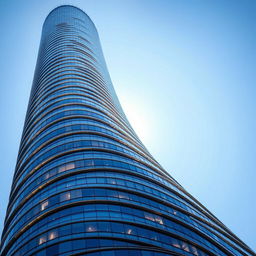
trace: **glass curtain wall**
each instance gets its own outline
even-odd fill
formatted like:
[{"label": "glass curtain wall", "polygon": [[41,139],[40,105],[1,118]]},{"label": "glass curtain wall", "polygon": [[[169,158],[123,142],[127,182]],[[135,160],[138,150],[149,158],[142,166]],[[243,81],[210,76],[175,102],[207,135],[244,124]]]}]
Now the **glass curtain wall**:
[{"label": "glass curtain wall", "polygon": [[83,11],[75,7],[66,5],[56,8],[48,15],[43,26],[41,41],[27,113],[18,156],[2,237],[1,256],[40,256],[69,255],[110,256],[114,255],[145,256],[184,255],[193,256],[255,255],[250,249],[202,205],[179,185],[152,157],[137,136],[124,115],[112,85],[103,56],[97,31],[92,21]]}]

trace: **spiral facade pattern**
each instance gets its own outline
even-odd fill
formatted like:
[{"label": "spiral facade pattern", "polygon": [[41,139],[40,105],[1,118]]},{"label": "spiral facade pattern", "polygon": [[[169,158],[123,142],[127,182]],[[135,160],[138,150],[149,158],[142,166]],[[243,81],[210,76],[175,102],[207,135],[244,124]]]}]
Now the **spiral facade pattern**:
[{"label": "spiral facade pattern", "polygon": [[188,255],[204,256],[211,255],[255,255],[250,249],[202,205],[179,185],[152,157],[138,138],[124,115],[112,85],[103,56],[96,28],[88,16],[81,10],[72,6],[59,6],[49,14],[44,23],[36,68],[10,196],[2,238],[1,256],[39,256],[70,255],[108,256],[117,255],[141,256]]}]

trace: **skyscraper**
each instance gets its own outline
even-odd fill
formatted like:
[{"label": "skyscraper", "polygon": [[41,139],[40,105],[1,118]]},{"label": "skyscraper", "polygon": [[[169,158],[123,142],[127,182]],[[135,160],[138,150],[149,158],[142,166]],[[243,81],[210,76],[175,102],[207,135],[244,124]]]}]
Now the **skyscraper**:
[{"label": "skyscraper", "polygon": [[127,255],[131,256],[194,255],[198,256],[215,255],[255,255],[250,249],[202,205],[179,185],[152,157],[138,138],[124,115],[113,88],[105,63],[96,29],[89,17],[80,9],[70,6],[62,6],[53,10],[48,16],[44,24],[32,89],[22,136],[2,238],[1,256],[23,256],[86,255],[93,256]]}]

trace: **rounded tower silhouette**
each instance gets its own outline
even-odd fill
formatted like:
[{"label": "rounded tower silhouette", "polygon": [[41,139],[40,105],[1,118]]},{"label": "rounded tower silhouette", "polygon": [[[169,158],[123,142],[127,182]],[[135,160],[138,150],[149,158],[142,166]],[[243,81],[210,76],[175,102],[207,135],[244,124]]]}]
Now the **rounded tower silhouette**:
[{"label": "rounded tower silhouette", "polygon": [[92,21],[82,10],[72,6],[66,5],[56,8],[49,14],[44,23],[36,68],[23,132],[2,237],[1,256],[52,256],[56,255],[121,256],[138,256],[193,255],[199,256],[216,255],[255,255],[250,249],[201,204],[194,198],[154,160],[135,133],[124,114],[114,90],[103,56],[97,31]]}]

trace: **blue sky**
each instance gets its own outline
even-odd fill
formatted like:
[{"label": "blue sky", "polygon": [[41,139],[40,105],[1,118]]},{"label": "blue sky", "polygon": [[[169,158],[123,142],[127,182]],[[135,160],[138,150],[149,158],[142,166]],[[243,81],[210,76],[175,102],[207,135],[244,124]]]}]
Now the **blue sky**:
[{"label": "blue sky", "polygon": [[105,57],[113,83],[122,105],[134,129],[152,154],[170,174],[255,251],[256,209],[255,201],[256,189],[255,183],[256,177],[255,167],[256,163],[256,123],[255,119],[256,91],[255,81],[256,53],[256,1],[198,0],[107,0],[78,1],[38,0],[0,0],[0,29],[1,33],[0,48],[1,85],[0,90],[0,131],[1,179],[0,216],[1,230],[4,217],[14,169],[37,56],[42,24],[49,11],[60,4],[72,4],[83,9],[92,19],[98,29]]}]

